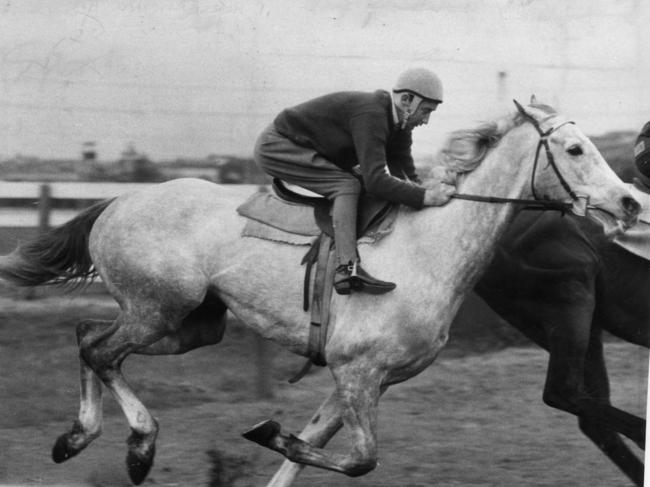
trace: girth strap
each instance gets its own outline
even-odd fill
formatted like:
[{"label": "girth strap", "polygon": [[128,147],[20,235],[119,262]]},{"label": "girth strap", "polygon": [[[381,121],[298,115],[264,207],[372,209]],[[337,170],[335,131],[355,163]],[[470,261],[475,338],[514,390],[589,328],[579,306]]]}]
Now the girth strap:
[{"label": "girth strap", "polygon": [[313,364],[320,366],[327,365],[324,352],[326,342],[330,311],[330,305],[333,287],[333,276],[335,268],[335,261],[334,254],[331,250],[332,246],[332,237],[321,233],[303,259],[303,263],[307,265],[305,276],[305,287],[303,299],[303,307],[307,312],[309,300],[309,287],[312,265],[316,263],[316,272],[314,277],[308,347],[307,353],[308,360],[298,374],[288,381],[294,383],[301,379],[310,369]]}]

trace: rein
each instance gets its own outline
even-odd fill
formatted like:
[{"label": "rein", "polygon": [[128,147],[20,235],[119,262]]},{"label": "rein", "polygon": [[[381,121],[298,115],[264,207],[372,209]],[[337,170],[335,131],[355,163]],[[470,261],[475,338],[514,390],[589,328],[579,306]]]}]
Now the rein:
[{"label": "rein", "polygon": [[560,211],[564,214],[567,210],[571,210],[574,204],[556,200],[523,199],[486,196],[458,193],[452,195],[451,198],[478,202],[495,203],[510,203],[526,205],[526,209],[553,210]]},{"label": "rein", "polygon": [[[534,126],[540,136],[536,150],[531,179],[531,188],[534,199],[523,199],[476,195],[458,193],[451,196],[452,198],[478,202],[497,203],[510,203],[526,205],[527,209],[552,210],[560,211],[564,214],[568,209],[581,216],[584,216],[589,208],[593,208],[588,203],[588,199],[577,195],[568,184],[558,168],[548,143],[548,137],[555,131],[567,124],[573,124],[573,121],[565,121],[548,129],[547,131],[543,131],[538,121],[523,108],[517,101],[513,100],[521,115]],[[544,147],[547,159],[562,186],[567,192],[573,201],[572,203],[556,200],[545,200],[538,197],[535,187],[535,178],[542,146]]]}]

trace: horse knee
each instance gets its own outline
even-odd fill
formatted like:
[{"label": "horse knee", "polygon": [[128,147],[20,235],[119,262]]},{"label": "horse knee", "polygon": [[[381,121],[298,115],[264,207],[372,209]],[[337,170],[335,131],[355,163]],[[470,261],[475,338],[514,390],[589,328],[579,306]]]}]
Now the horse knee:
[{"label": "horse knee", "polygon": [[581,403],[581,399],[586,397],[583,384],[575,372],[568,372],[564,374],[553,373],[549,370],[546,382],[544,387],[543,398],[544,403],[551,407],[577,414],[577,410]]},{"label": "horse knee", "polygon": [[362,454],[357,452],[352,454],[348,460],[343,463],[342,467],[345,474],[350,477],[356,477],[364,475],[375,469],[378,462],[376,452]]},{"label": "horse knee", "polygon": [[543,402],[548,406],[557,409],[565,411],[569,411],[573,409],[574,405],[570,398],[571,398],[571,394],[567,394],[566,391],[560,391],[556,389],[547,387],[544,391],[543,396]]}]

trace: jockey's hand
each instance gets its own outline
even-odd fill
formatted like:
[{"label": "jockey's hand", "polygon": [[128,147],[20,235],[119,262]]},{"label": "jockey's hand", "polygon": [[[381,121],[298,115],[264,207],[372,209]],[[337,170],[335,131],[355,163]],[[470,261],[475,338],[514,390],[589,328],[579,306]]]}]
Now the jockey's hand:
[{"label": "jockey's hand", "polygon": [[450,199],[452,195],[456,193],[456,186],[440,181],[433,180],[426,183],[425,184],[424,206],[441,206],[447,203]]}]

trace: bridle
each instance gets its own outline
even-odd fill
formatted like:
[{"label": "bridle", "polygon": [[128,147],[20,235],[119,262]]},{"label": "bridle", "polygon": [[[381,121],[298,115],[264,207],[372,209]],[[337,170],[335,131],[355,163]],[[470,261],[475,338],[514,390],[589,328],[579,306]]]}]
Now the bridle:
[{"label": "bridle", "polygon": [[513,100],[519,112],[531,123],[538,133],[540,137],[536,150],[531,180],[531,189],[533,196],[536,200],[540,199],[537,195],[535,187],[535,178],[538,166],[539,156],[542,146],[544,147],[547,160],[557,177],[563,187],[574,201],[578,200],[578,197],[568,184],[556,165],[554,157],[549,147],[548,138],[550,135],[561,127],[568,124],[574,124],[574,121],[562,121],[552,126],[544,132],[540,123],[531,115],[515,100]]},{"label": "bridle", "polygon": [[[569,124],[574,124],[573,121],[562,120],[545,131],[541,128],[541,123],[526,111],[517,101],[513,100],[516,107],[525,120],[531,123],[538,133],[540,137],[535,153],[531,179],[531,191],[534,199],[523,199],[463,194],[454,194],[451,198],[493,203],[512,203],[525,205],[525,209],[546,209],[557,210],[563,213],[570,210],[581,216],[585,216],[586,212],[589,207],[587,196],[578,196],[569,185],[557,166],[555,159],[550,149],[548,141],[549,136],[563,126]],[[546,157],[548,162],[562,186],[572,199],[571,203],[563,201],[542,199],[538,196],[535,186],[535,180],[542,146],[544,148]]]}]

